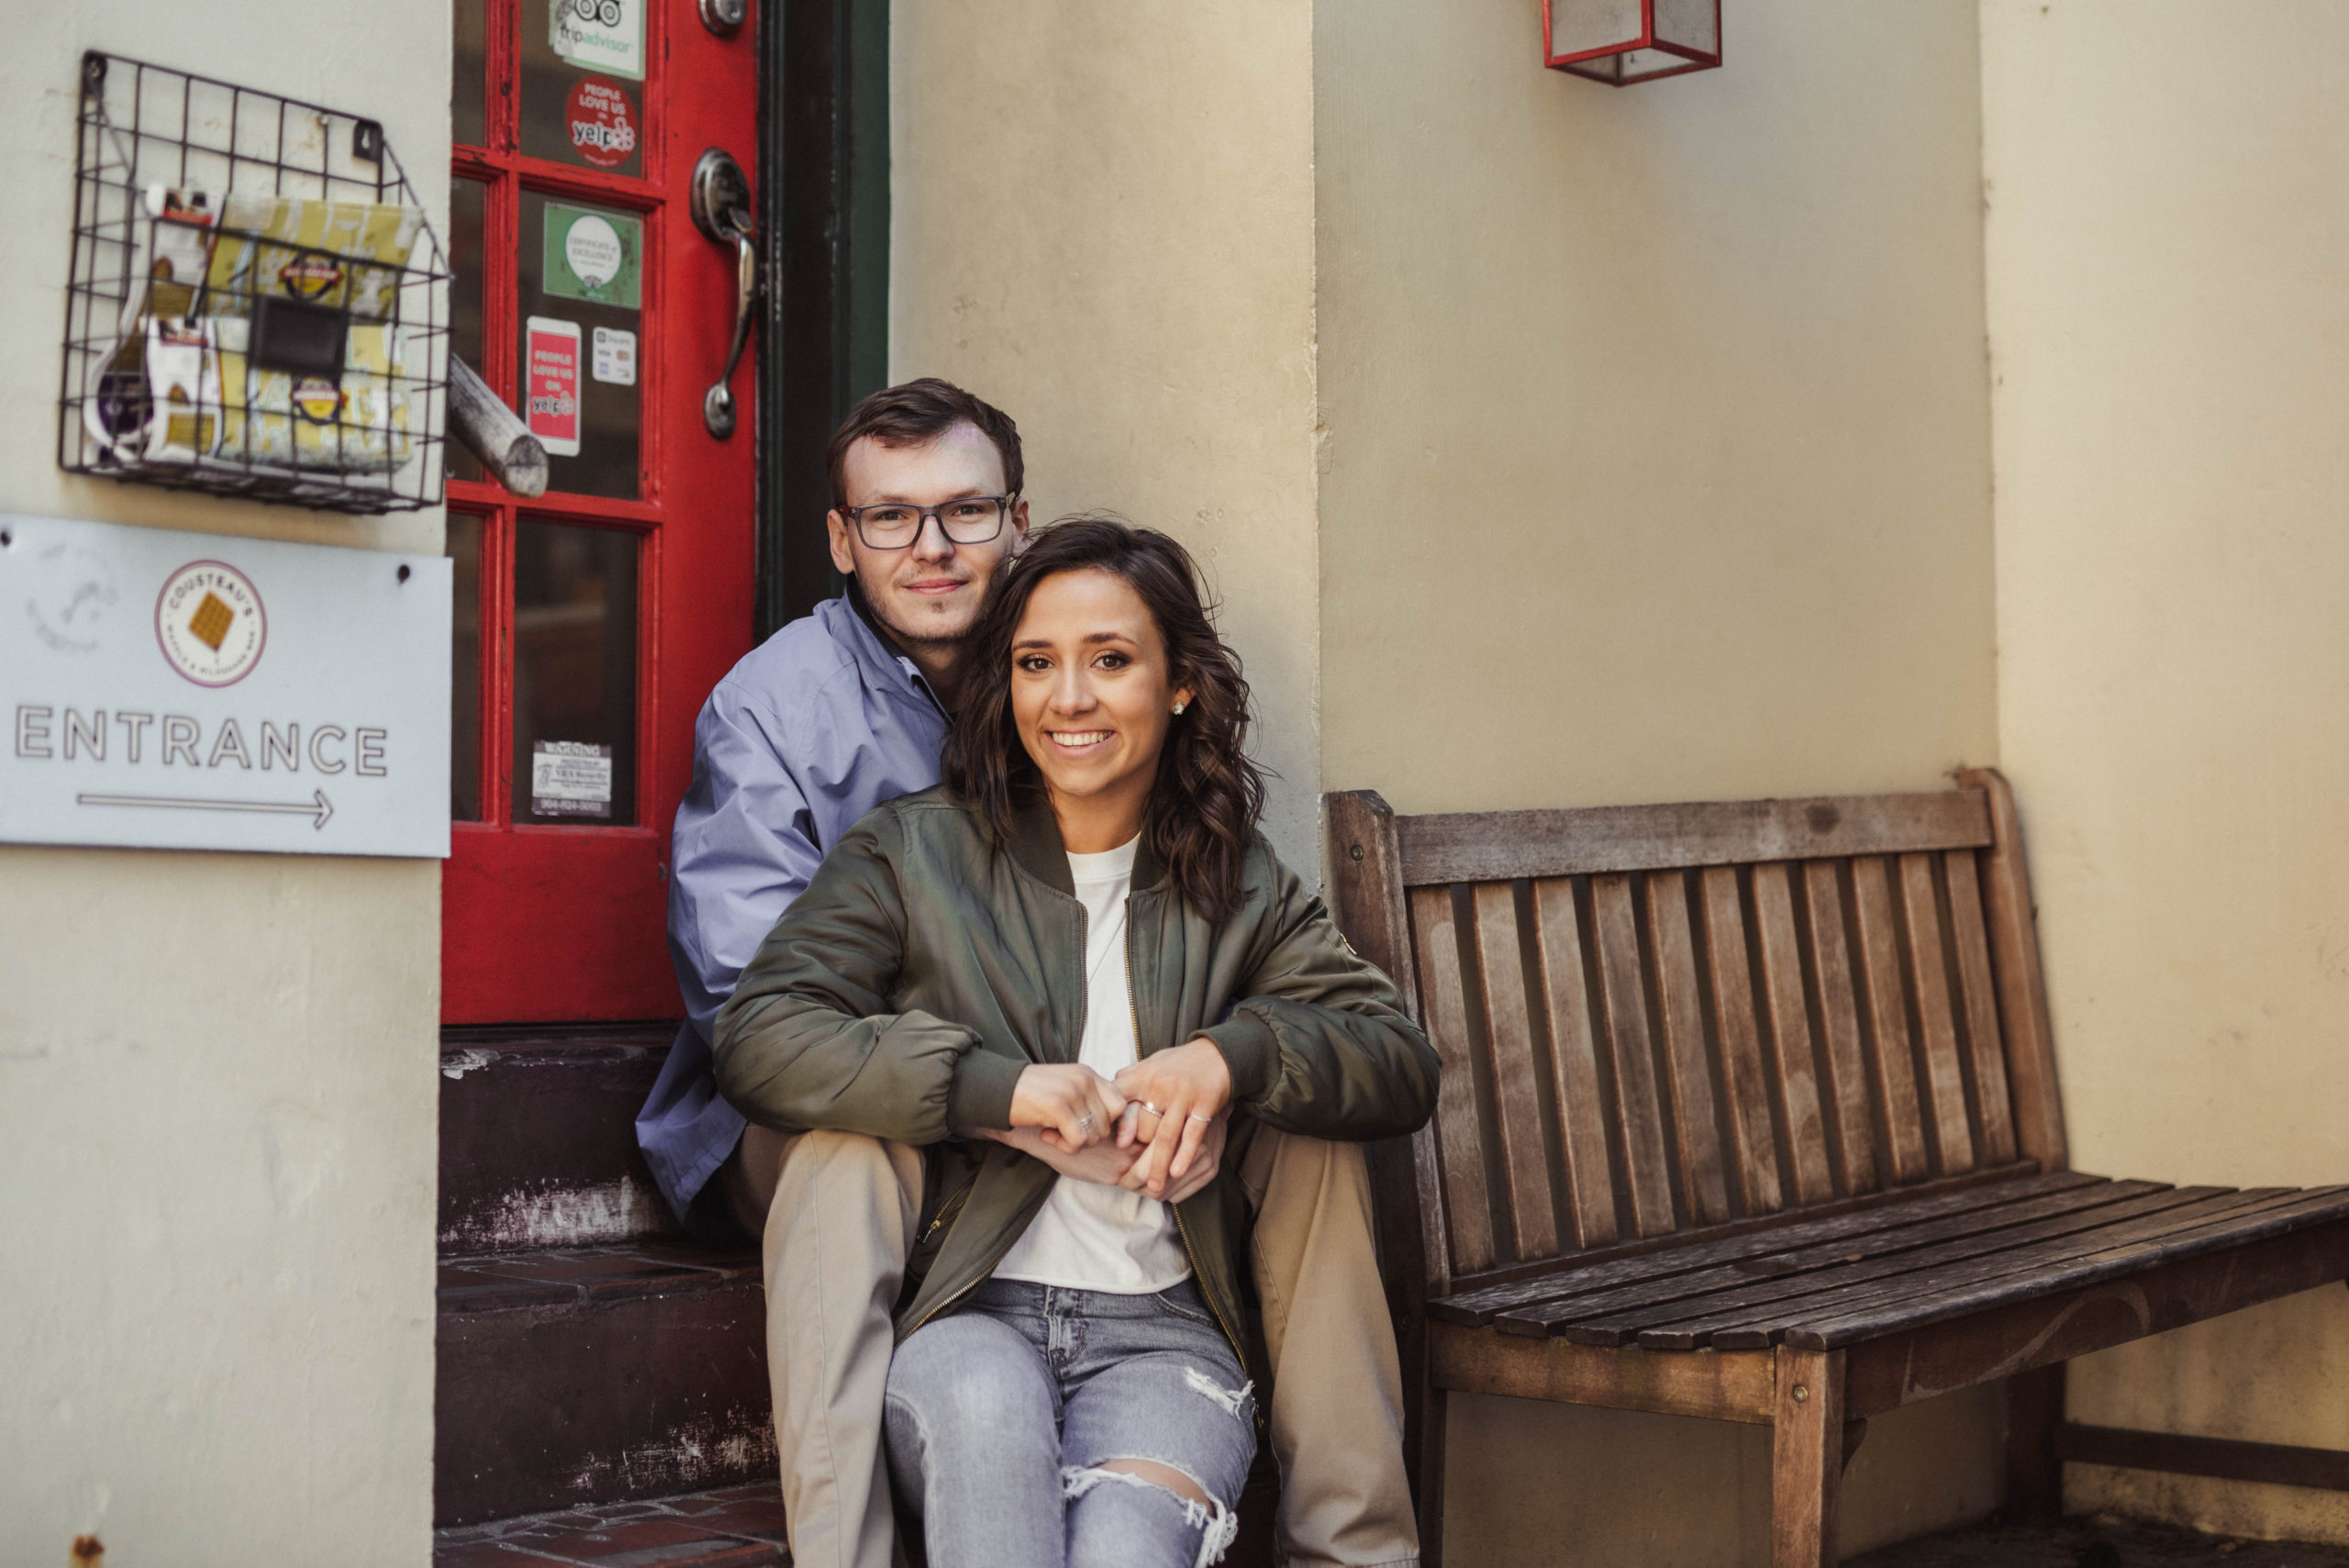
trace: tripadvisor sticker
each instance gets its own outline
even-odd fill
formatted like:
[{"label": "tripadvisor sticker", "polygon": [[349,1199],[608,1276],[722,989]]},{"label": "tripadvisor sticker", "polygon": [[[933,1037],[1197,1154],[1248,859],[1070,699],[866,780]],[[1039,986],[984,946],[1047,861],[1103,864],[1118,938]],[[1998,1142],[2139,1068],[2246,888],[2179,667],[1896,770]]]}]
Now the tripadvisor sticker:
[{"label": "tripadvisor sticker", "polygon": [[550,46],[557,56],[572,64],[634,80],[643,79],[644,0],[550,0]]},{"label": "tripadvisor sticker", "polygon": [[634,310],[640,308],[642,227],[640,219],[620,214],[601,212],[550,202],[545,208],[542,288],[547,295]]}]

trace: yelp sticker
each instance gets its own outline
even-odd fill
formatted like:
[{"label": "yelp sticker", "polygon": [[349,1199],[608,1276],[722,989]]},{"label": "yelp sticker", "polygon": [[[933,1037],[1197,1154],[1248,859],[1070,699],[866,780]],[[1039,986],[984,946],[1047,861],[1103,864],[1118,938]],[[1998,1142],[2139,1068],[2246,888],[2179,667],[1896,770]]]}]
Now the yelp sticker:
[{"label": "yelp sticker", "polygon": [[262,599],[250,579],[236,568],[219,561],[203,560],[185,564],[170,575],[158,596],[155,612],[156,638],[165,659],[181,676],[200,686],[223,687],[239,681],[257,665],[266,643],[267,623]]}]

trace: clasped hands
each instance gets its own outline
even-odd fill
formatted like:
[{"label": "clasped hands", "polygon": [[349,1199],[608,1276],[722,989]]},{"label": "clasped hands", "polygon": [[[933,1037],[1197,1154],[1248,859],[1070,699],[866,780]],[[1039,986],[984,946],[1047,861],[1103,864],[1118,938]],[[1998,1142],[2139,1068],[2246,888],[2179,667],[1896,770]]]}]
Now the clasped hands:
[{"label": "clasped hands", "polygon": [[1023,1069],[1014,1091],[1008,1131],[983,1130],[979,1135],[1021,1149],[1066,1176],[1119,1187],[1168,1202],[1181,1202],[1209,1184],[1219,1168],[1228,1129],[1231,1080],[1220,1051],[1203,1036],[1138,1061],[1108,1079],[1081,1063],[1032,1064]]}]

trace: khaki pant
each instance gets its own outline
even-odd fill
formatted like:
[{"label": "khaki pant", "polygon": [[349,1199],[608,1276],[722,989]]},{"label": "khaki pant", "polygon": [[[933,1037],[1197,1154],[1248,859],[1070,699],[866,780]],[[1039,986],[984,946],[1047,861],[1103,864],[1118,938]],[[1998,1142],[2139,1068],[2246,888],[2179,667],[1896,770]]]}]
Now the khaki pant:
[{"label": "khaki pant", "polygon": [[[883,1390],[893,1345],[891,1313],[918,1218],[923,1165],[916,1149],[845,1132],[781,1134],[753,1125],[720,1176],[735,1217],[763,1238],[769,1355],[783,1491],[795,1562],[802,1568],[891,1568],[895,1540],[882,1428]],[[1269,1428],[1284,1485],[1275,1529],[1281,1556],[1295,1566],[1416,1564],[1419,1551],[1402,1458],[1402,1401],[1397,1358],[1376,1269],[1367,1173],[1361,1146],[1281,1134],[1241,1120],[1227,1151],[1256,1215],[1252,1254],[1273,1379]]]}]

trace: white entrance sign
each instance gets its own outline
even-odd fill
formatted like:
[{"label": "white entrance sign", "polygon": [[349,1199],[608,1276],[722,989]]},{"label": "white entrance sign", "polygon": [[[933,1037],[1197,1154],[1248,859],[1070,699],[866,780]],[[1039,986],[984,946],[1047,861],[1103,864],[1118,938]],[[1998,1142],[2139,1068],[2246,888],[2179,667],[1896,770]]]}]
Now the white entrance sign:
[{"label": "white entrance sign", "polygon": [[0,513],[0,842],[443,858],[449,853],[452,563],[441,559]]}]

